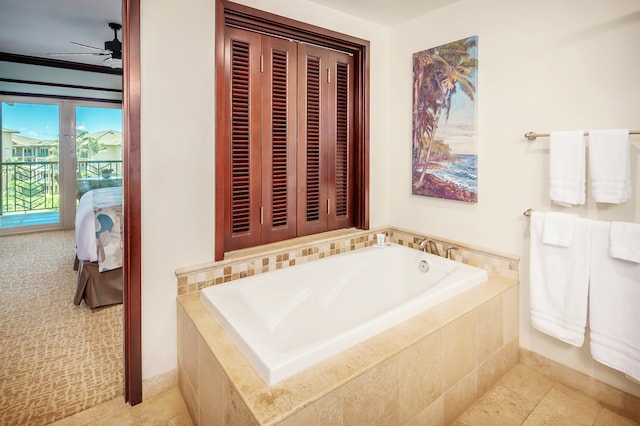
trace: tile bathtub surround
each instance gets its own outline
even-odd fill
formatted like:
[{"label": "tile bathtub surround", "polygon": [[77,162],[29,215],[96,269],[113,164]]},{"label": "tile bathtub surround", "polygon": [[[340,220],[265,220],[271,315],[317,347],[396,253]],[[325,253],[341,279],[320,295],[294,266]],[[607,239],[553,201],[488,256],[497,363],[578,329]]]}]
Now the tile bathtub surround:
[{"label": "tile bathtub surround", "polygon": [[518,360],[518,286],[515,280],[493,275],[488,281],[416,316],[403,323],[273,386],[266,385],[200,302],[198,293],[178,296],[178,366],[179,387],[195,424],[229,424],[233,423],[270,425],[323,424],[360,424],[382,419],[384,424],[447,424],[455,420],[481,395],[495,384]]},{"label": "tile bathtub surround", "polygon": [[482,268],[493,274],[517,280],[519,258],[427,235],[421,235],[410,231],[392,227],[386,227],[366,231],[354,230],[336,232],[303,238],[240,251],[224,260],[176,270],[178,289],[178,295],[194,293],[206,287],[228,282],[249,276],[276,270],[373,245],[376,241],[376,233],[387,233],[388,241],[417,249],[420,241],[425,238],[434,241],[440,253],[444,254],[450,246],[457,248],[451,252],[453,260]]}]

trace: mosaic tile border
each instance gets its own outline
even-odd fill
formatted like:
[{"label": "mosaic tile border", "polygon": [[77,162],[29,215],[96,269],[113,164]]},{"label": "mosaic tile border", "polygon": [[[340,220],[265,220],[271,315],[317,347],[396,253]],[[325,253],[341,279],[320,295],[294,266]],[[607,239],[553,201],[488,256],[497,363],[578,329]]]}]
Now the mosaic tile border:
[{"label": "mosaic tile border", "polygon": [[328,239],[322,239],[322,234],[318,235],[318,240],[301,243],[292,242],[278,249],[255,253],[244,256],[240,253],[232,258],[187,268],[176,270],[178,295],[190,294],[210,286],[227,282],[296,265],[373,245],[376,240],[376,233],[386,233],[390,242],[418,249],[418,245],[423,239],[432,240],[440,255],[450,250],[452,260],[482,268],[493,274],[519,280],[519,259],[514,256],[506,255],[432,236],[392,227],[384,227],[365,231],[355,230],[346,234]]}]

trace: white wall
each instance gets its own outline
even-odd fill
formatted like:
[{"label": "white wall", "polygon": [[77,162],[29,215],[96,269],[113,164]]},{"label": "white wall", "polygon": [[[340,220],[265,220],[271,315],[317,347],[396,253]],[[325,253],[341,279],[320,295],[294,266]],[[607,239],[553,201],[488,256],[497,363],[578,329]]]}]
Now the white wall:
[{"label": "white wall", "polygon": [[180,0],[152,1],[142,0],[141,5],[141,99],[142,257],[142,323],[143,379],[176,368],[176,279],[173,271],[179,267],[210,260],[213,249],[213,220],[214,84],[213,1],[190,1],[188,8]]},{"label": "white wall", "polygon": [[[393,133],[389,139],[398,149],[390,150],[394,189],[389,194],[391,224],[520,256],[521,260],[521,346],[527,348],[606,382],[640,395],[640,386],[635,386],[618,374],[592,360],[587,343],[583,349],[576,349],[534,330],[530,325],[528,314],[528,219],[521,214],[529,207],[542,211],[568,211],[550,204],[548,193],[548,138],[528,143],[523,136],[527,131],[548,132],[554,130],[613,128],[640,129],[640,45],[640,4],[635,0],[613,0],[605,2],[594,0],[519,0],[462,0],[454,4],[417,18],[391,30],[390,78],[395,84],[388,103],[393,105],[389,118]],[[411,195],[411,70],[413,53],[472,35],[479,36],[478,115],[479,201],[476,205]],[[622,206],[597,205],[588,199],[587,206],[568,210],[587,218],[640,222],[640,137],[636,136],[632,145],[633,199]]]},{"label": "white wall", "polygon": [[[177,0],[141,0],[141,68],[142,246],[142,292],[143,378],[147,378],[176,368],[176,307],[177,281],[174,273],[176,269],[209,261],[214,258],[214,150],[215,116],[214,31],[214,0],[193,0],[187,4]],[[287,0],[264,2],[247,0],[240,3],[371,41],[371,163],[376,172],[371,177],[371,227],[389,224],[387,190],[389,164],[386,149],[387,121],[389,29],[333,11],[305,1]]]}]

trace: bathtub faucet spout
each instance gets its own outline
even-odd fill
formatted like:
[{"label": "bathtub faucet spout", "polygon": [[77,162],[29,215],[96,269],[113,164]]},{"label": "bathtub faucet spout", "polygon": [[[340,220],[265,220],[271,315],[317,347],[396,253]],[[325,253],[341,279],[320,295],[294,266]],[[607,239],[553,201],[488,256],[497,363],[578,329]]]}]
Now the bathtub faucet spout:
[{"label": "bathtub faucet spout", "polygon": [[446,257],[447,259],[451,259],[451,252],[453,251],[457,251],[458,249],[458,247],[450,246],[446,251]]},{"label": "bathtub faucet spout", "polygon": [[429,243],[430,251],[431,253],[442,257],[442,254],[439,252],[437,244],[434,241],[430,240],[427,242]]},{"label": "bathtub faucet spout", "polygon": [[436,243],[432,240],[428,239],[425,238],[418,243],[418,247],[423,251],[426,253],[437,254],[435,255],[441,256]]}]

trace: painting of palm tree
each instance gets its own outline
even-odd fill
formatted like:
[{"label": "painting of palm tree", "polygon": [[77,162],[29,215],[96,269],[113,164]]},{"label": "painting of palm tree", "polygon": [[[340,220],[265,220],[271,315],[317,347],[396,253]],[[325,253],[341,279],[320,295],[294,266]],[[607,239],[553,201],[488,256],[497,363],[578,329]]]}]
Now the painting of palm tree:
[{"label": "painting of palm tree", "polygon": [[412,161],[412,194],[469,202],[477,202],[476,108],[477,70],[477,52],[478,36],[473,36],[413,54],[413,138]]}]

